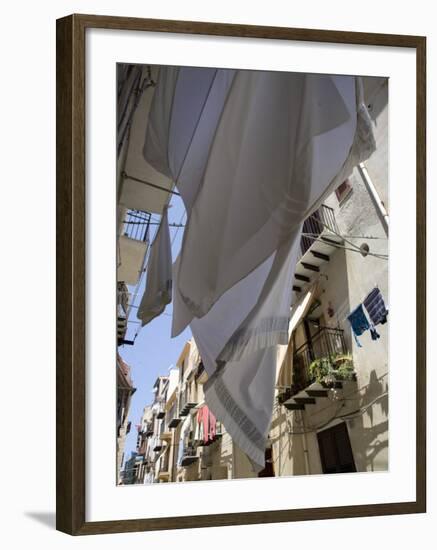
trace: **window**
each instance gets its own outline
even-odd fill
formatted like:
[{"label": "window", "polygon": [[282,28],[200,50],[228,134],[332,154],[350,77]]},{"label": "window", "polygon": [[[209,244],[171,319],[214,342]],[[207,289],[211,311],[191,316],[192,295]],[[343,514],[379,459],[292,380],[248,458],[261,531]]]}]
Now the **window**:
[{"label": "window", "polygon": [[339,185],[335,191],[336,196],[339,203],[343,202],[350,194],[352,191],[352,186],[348,178],[343,183]]}]

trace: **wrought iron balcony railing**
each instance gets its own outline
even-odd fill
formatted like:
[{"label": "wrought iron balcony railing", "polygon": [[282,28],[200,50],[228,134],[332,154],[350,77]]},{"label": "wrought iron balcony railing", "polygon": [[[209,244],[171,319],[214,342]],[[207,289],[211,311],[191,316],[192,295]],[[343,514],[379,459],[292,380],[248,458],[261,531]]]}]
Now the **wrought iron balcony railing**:
[{"label": "wrought iron balcony railing", "polygon": [[187,416],[191,409],[192,409],[198,404],[197,399],[195,399],[190,395],[183,395],[180,400],[179,407],[179,416],[183,417]]},{"label": "wrought iron balcony railing", "polygon": [[138,210],[128,210],[124,222],[123,230],[123,234],[128,237],[135,240],[144,242],[148,240],[149,230],[151,218],[151,213]]},{"label": "wrought iron balcony railing", "polygon": [[293,358],[293,382],[292,393],[294,394],[306,388],[312,381],[309,374],[309,367],[314,360],[326,357],[347,354],[348,352],[345,342],[343,330],[335,328],[321,327],[313,336],[302,345],[296,349]]},{"label": "wrought iron balcony railing", "polygon": [[304,234],[301,239],[301,254],[304,255],[305,253],[319,236],[326,230],[329,234],[329,230],[338,233],[338,228],[335,217],[334,210],[326,205],[323,205],[304,221],[303,228],[303,232]]},{"label": "wrought iron balcony railing", "polygon": [[188,446],[184,451],[180,466],[185,467],[190,465],[197,461],[199,457],[195,448],[191,446]]}]

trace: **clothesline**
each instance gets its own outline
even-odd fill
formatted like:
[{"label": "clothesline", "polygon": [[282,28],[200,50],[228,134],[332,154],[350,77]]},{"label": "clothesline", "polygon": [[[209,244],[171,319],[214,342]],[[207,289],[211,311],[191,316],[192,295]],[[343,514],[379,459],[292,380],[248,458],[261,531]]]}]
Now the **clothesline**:
[{"label": "clothesline", "polygon": [[[315,241],[323,243],[323,244],[331,246],[335,248],[347,250],[358,253],[362,255],[361,250],[358,248],[354,248],[346,247],[342,245],[339,243],[335,243],[330,241],[328,242],[323,239],[324,238],[313,237],[309,234],[305,236],[307,237],[314,240]],[[377,257],[377,258],[381,259],[388,260],[388,255],[372,253],[373,252],[368,252],[364,257],[369,256]],[[339,237],[341,237],[340,234]]]},{"label": "clothesline", "polygon": [[[347,235],[338,234],[344,241],[346,238],[353,239],[379,240],[388,240],[388,237],[380,237],[364,235]],[[125,223],[129,225],[160,225],[160,221],[156,220],[151,221],[130,221]],[[300,236],[309,237],[317,237],[321,234],[317,233],[302,232]],[[172,223],[168,223],[168,227],[181,228],[186,226],[186,224]]]},{"label": "clothesline", "polygon": [[[319,219],[313,215],[309,216],[314,221],[321,224],[323,227],[332,233],[346,242],[359,252],[361,255],[361,249],[354,243],[349,240],[333,229]],[[378,257],[385,257],[385,255],[379,255],[368,252],[366,255],[372,255]],[[345,249],[347,249],[346,246]],[[353,249],[348,249],[351,250]]]},{"label": "clothesline", "polygon": [[[338,233],[318,218],[311,214],[310,218],[317,223],[321,224],[324,228],[346,241],[349,244],[360,252],[359,247],[346,239],[350,238],[381,239],[377,237],[357,236],[345,236]],[[123,171],[122,175],[125,179],[129,179],[149,186],[158,190],[178,196],[181,194],[173,190],[168,189],[158,185],[141,179],[130,175]],[[184,225],[169,224],[169,227],[184,227]],[[149,224],[153,225],[157,224],[158,226],[160,222],[149,222]],[[129,222],[132,224],[140,224],[145,222]],[[309,236],[313,234],[301,233],[305,236]]]},{"label": "clothesline", "polygon": [[122,177],[125,179],[129,179],[136,182],[144,184],[156,189],[173,195],[180,196],[178,192],[161,186],[141,179],[130,175],[125,172],[122,172]]},{"label": "clothesline", "polygon": [[[353,248],[343,246],[339,243],[335,243],[331,242],[327,243],[323,238],[319,238],[319,235],[315,233],[302,233],[301,235],[304,237],[311,238],[315,241],[321,242],[330,246],[341,249],[357,252],[363,255],[361,249],[357,245],[353,244]],[[337,236],[343,240],[349,242],[346,238],[373,239],[377,239],[386,240],[388,239],[380,237],[364,236],[346,236],[333,232]],[[363,257],[370,256],[376,257],[382,259],[388,259],[388,255],[369,252]],[[185,227],[185,224],[178,223],[180,224],[172,223],[174,224],[167,224],[171,227],[178,228]],[[149,225],[160,225],[160,222],[154,221],[149,223],[148,221]],[[131,224],[143,224],[148,222],[129,222]]]},{"label": "clothesline", "polygon": [[[139,306],[135,306],[134,303],[136,298],[144,276],[147,270],[148,256],[146,261],[145,261],[141,276],[133,296],[132,301],[129,305],[127,317],[128,323],[141,325],[140,322],[134,321],[130,321],[129,318],[131,308],[138,309]],[[307,233],[302,233],[302,235],[315,241],[323,243],[338,249],[348,250],[362,254],[359,248],[354,248],[346,247],[338,243],[331,242],[327,243],[323,239],[312,236],[315,234]],[[185,215],[185,211],[181,217],[180,224],[174,224],[177,230],[172,239],[171,245],[173,245],[175,239],[180,228],[186,225],[181,223]],[[372,256],[381,259],[388,260],[388,255],[376,254],[368,251],[368,256]],[[140,326],[135,333],[134,338],[134,342],[142,327]],[[334,234],[340,238],[344,238],[341,235],[331,230]],[[150,222],[154,225],[159,225],[160,222]],[[167,316],[171,316],[171,314],[163,312],[163,314]],[[345,316],[341,322],[343,322],[348,318]],[[329,231],[331,229],[326,226]],[[136,221],[131,223],[137,223]],[[172,224],[168,225],[172,227]]]}]

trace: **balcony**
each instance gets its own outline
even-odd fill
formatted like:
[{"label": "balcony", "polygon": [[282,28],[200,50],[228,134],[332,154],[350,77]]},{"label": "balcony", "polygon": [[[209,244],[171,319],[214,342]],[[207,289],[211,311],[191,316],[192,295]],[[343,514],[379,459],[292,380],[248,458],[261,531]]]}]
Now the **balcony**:
[{"label": "balcony", "polygon": [[182,405],[181,406],[180,415],[178,416],[183,417],[187,416],[191,409],[197,406],[197,402],[189,401]]},{"label": "balcony", "polygon": [[168,427],[174,429],[172,428],[177,428],[181,421],[181,418],[174,418],[169,422]]},{"label": "balcony", "polygon": [[314,360],[329,356],[344,354],[348,352],[345,343],[343,330],[334,328],[325,327],[321,327],[308,341],[295,350],[293,361],[294,367],[307,373],[310,365]]},{"label": "balcony", "polygon": [[278,396],[278,401],[286,408],[290,410],[304,410],[306,405],[315,405],[317,399],[328,397],[328,390],[332,388],[341,389],[345,380],[354,380],[354,374],[352,370],[348,371],[333,370],[328,383],[323,376],[315,376],[315,361],[320,360],[321,365],[325,359],[327,364],[348,355],[348,351],[345,343],[343,330],[326,327],[321,327],[309,340],[295,350],[293,357],[293,384]]},{"label": "balcony", "polygon": [[186,417],[190,411],[192,409],[197,406],[198,402],[196,395],[197,391],[188,388],[184,390],[186,391],[182,391],[179,396],[179,412],[180,410],[179,417]]},{"label": "balcony", "polygon": [[118,264],[117,271],[117,281],[122,282],[128,285],[136,285],[142,272],[145,257],[148,247],[148,242],[150,218],[150,213],[134,210],[129,210],[124,221],[122,233],[119,237],[117,249],[117,260]]},{"label": "balcony", "polygon": [[148,240],[151,215],[149,212],[138,210],[128,210],[124,221],[123,228],[123,235],[131,239],[138,241],[145,242]]},{"label": "balcony", "polygon": [[323,205],[304,221],[300,246],[301,246],[301,256],[297,263],[293,285],[293,290],[297,292],[301,292],[303,286],[310,283],[314,274],[318,274],[321,270],[323,264],[330,261],[330,257],[337,249],[338,245],[342,245],[343,241],[338,235],[339,232],[335,217],[334,210],[326,205]]},{"label": "balcony", "polygon": [[185,467],[189,466],[197,461],[198,461],[199,457],[196,453],[196,449],[193,447],[188,447],[184,452],[181,462],[181,467]]},{"label": "balcony", "polygon": [[143,433],[146,438],[147,436],[147,438],[152,436],[154,432],[153,428],[153,424],[151,422],[147,422],[144,427],[143,429]]},{"label": "balcony", "polygon": [[165,413],[164,406],[165,405],[161,404],[158,409],[156,416],[156,418],[161,420],[162,419],[165,417]]},{"label": "balcony", "polygon": [[334,210],[326,205],[323,205],[304,221],[303,228],[303,234],[301,241],[301,252],[302,256],[308,251],[314,242],[314,238],[318,238],[326,232],[337,233],[339,232],[335,217]]}]

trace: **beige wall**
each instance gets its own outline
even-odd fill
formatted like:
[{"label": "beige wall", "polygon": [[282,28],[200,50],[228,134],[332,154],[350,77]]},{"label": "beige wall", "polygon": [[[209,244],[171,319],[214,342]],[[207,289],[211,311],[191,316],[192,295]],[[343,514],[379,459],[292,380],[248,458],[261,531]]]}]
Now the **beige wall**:
[{"label": "beige wall", "polygon": [[[346,345],[352,352],[357,381],[344,384],[343,396],[348,399],[340,403],[332,402],[325,398],[317,399],[316,405],[307,405],[302,415],[300,411],[289,411],[278,405],[274,412],[271,432],[274,466],[276,475],[318,474],[322,472],[317,438],[317,427],[330,427],[342,420],[328,421],[335,416],[348,415],[358,410],[365,411],[346,421],[357,471],[388,470],[388,398],[385,394],[388,390],[388,324],[376,326],[381,337],[373,342],[368,331],[360,337],[361,349],[356,344],[346,317],[365,297],[374,286],[378,285],[389,307],[388,262],[371,256],[363,257],[356,252],[338,250],[325,265],[323,272],[328,278],[321,278],[321,292],[319,296],[324,323],[334,327],[338,326],[344,330]],[[350,179],[354,190],[340,206],[334,194],[325,203],[334,209],[340,233],[346,235],[372,237],[377,239],[353,238],[349,239],[355,244],[368,243],[371,252],[388,254],[388,243],[385,232],[359,172],[355,169]],[[366,103],[371,105],[370,115],[373,119],[377,150],[365,164],[372,181],[387,209],[389,204],[388,187],[388,132],[387,83],[379,79],[365,82]],[[298,347],[306,340],[301,327],[296,332],[295,342]],[[331,319],[327,312],[329,304],[334,308],[334,315]],[[306,436],[299,434],[306,430]]]}]

